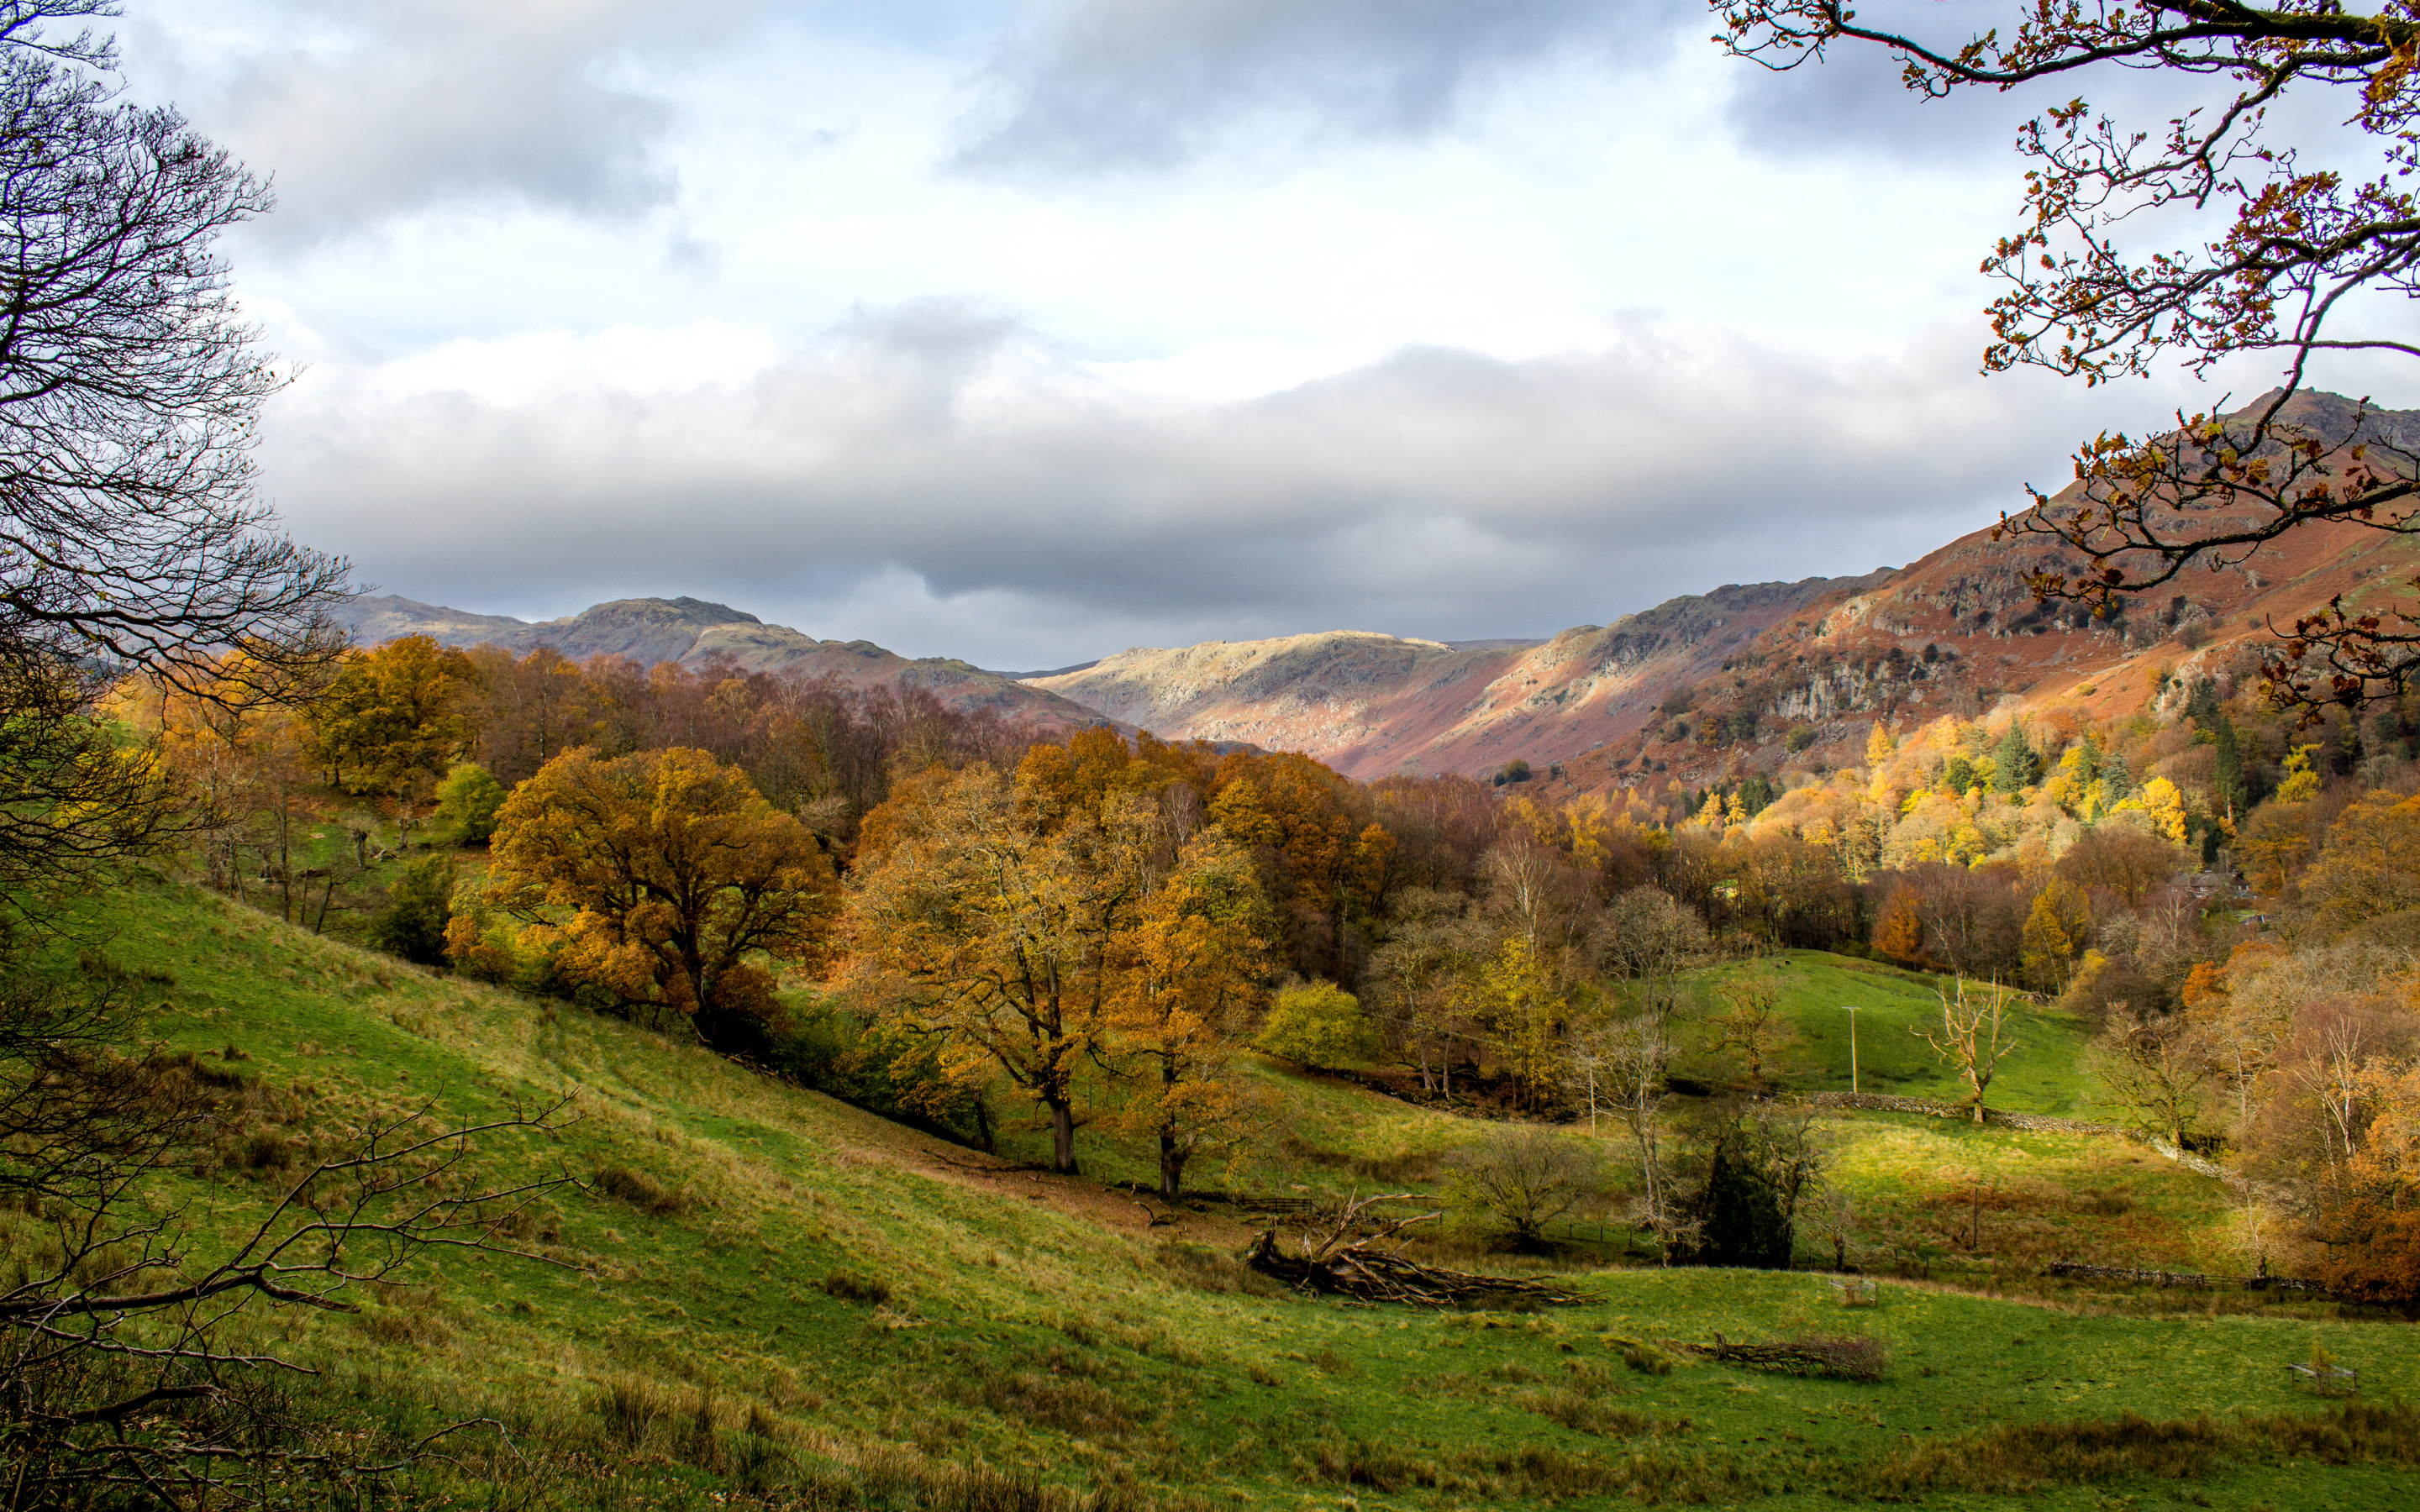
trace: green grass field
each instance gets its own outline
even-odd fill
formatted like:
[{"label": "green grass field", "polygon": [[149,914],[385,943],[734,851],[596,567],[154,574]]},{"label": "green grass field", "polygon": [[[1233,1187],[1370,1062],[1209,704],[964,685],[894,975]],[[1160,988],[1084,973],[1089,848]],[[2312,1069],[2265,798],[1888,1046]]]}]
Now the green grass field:
[{"label": "green grass field", "polygon": [[[629,1026],[421,972],[176,886],[152,886],[107,901],[105,956],[147,995],[163,1042],[221,1057],[256,1080],[263,1124],[215,1170],[178,1177],[171,1195],[198,1231],[226,1228],[259,1211],[301,1161],[378,1113],[421,1106],[447,1120],[482,1118],[517,1097],[571,1099],[578,1117],[553,1138],[495,1139],[481,1153],[500,1180],[549,1169],[640,1174],[660,1201],[566,1189],[538,1238],[554,1265],[481,1256],[421,1261],[412,1286],[381,1288],[360,1316],[281,1316],[257,1325],[280,1347],[324,1368],[319,1405],[406,1426],[485,1412],[507,1424],[531,1468],[514,1471],[541,1506],[706,1506],[747,1488],[827,1506],[1043,1505],[973,1494],[954,1463],[1151,1504],[1440,1507],[1668,1501],[1807,1508],[1875,1495],[1944,1506],[2083,1508],[2176,1500],[2229,1507],[2400,1508],[2413,1504],[2412,1466],[2362,1460],[2420,1450],[2413,1426],[2273,1451],[2221,1423],[2197,1430],[2218,1447],[2161,1462],[2190,1473],[2145,1477],[2137,1461],[2032,1454],[1977,1491],[1922,1454],[1941,1442],[1965,1465],[1972,1436],[2048,1421],[2328,1412],[2285,1368],[2319,1341],[2362,1372],[2363,1398],[2378,1404],[2420,1393],[2420,1360],[2408,1327],[2339,1319],[2328,1308],[2138,1316],[2085,1296],[2050,1305],[1885,1279],[1879,1308],[1842,1310],[1821,1274],[1622,1269],[1576,1273],[1592,1304],[1525,1316],[1351,1307],[1269,1292],[1231,1259],[1245,1233],[1213,1212],[1162,1223],[1095,1183],[992,1167],[994,1164]],[[2064,1222],[2092,1242],[2220,1243],[2224,1196],[2165,1162],[2129,1162],[2124,1146],[1884,1117],[1838,1119],[1843,1187],[1882,1213],[1949,1206],[1973,1170],[1997,1163],[1984,1247]],[[1468,1134],[1468,1123],[1272,1067],[1263,1072],[1282,1108],[1258,1179],[1365,1182],[1388,1161],[1419,1163]],[[1629,1368],[1622,1343],[1855,1332],[1884,1340],[1893,1362],[1879,1383],[1781,1376],[1684,1360],[1661,1376]],[[1808,1011],[1862,974],[1793,957]],[[414,1504],[490,1505],[489,1489],[431,1471]],[[1086,1132],[1083,1156],[1101,1176],[1141,1163]],[[1873,978],[1873,991],[1915,1014],[1915,990]],[[32,1242],[23,1219],[7,1216],[0,1240]]]},{"label": "green grass field", "polygon": [[[1797,1041],[1783,1059],[1785,1086],[1806,1089],[1851,1091],[1851,1017],[1845,1008],[1854,1005],[1857,1088],[1867,1092],[1962,1102],[1969,1095],[1965,1084],[1915,1031],[1940,1028],[1940,990],[1947,980],[1823,951],[1790,950],[1752,964],[1721,965],[1690,975],[1699,1013],[1683,1017],[1683,1045],[1702,1057],[1712,1053],[1703,1016],[1722,1011],[1721,984],[1751,971],[1768,974],[1778,990],[1778,1005],[1796,1031]],[[2020,1049],[2000,1063],[1986,1098],[1989,1105],[2011,1111],[2091,1119],[2105,1115],[2083,1061],[2091,1028],[2072,1016],[2019,997],[2009,1014]]]}]

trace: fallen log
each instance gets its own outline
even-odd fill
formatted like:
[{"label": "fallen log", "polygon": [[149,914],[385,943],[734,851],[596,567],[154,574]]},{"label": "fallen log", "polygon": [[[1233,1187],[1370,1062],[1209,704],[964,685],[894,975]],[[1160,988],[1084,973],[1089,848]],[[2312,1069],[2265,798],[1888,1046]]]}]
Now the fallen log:
[{"label": "fallen log", "polygon": [[1264,1230],[1246,1252],[1247,1266],[1296,1290],[1371,1303],[1390,1303],[1432,1307],[1480,1308],[1507,1305],[1571,1305],[1591,1301],[1586,1294],[1540,1279],[1466,1273],[1419,1263],[1385,1245],[1410,1226],[1440,1217],[1436,1211],[1386,1221],[1365,1233],[1365,1211],[1376,1204],[1421,1200],[1405,1194],[1348,1201],[1324,1234],[1306,1234],[1290,1253],[1274,1227]]}]

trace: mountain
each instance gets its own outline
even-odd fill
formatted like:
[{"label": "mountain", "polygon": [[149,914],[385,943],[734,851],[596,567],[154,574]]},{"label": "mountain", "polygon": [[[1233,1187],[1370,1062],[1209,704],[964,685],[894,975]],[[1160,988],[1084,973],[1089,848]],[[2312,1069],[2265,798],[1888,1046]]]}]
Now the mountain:
[{"label": "mountain", "polygon": [[1302,750],[1365,780],[1401,771],[1483,775],[1518,757],[1538,767],[1563,763],[1643,729],[1669,687],[1701,679],[1775,624],[1811,603],[1877,581],[1870,578],[1731,586],[1671,601],[1607,626],[1580,626],[1547,640],[1435,641],[1360,632],[1331,632],[1244,642],[1213,641],[1183,649],[1132,649],[1085,669],[1030,681],[1162,736],[1245,741],[1266,748]]},{"label": "mountain", "polygon": [[[2063,705],[2093,718],[2129,713],[2184,687],[2160,676],[2232,678],[2273,634],[2342,593],[2350,605],[2420,574],[2420,541],[2354,524],[2305,525],[2219,573],[2196,569],[2101,622],[2071,605],[2036,605],[2026,573],[2043,567],[2078,568],[2059,544],[2031,537],[1994,543],[1988,529],[1961,537],[1908,566],[1852,579],[1729,586],[1540,642],[1428,641],[1351,631],[1126,652],[1084,669],[1030,680],[1165,737],[1208,736],[1306,751],[1366,780],[1399,771],[1487,775],[1517,758],[1579,787],[1610,787],[1647,779],[1701,783],[1730,774],[1858,763],[1872,724]],[[2351,434],[2355,406],[2334,394],[2301,393],[2284,418],[2331,439]],[[2420,411],[2370,411],[2361,439],[2420,450]],[[2055,508],[2080,504],[2080,485],[2055,497]]]},{"label": "mountain", "polygon": [[801,671],[811,676],[831,675],[851,686],[924,689],[954,709],[995,711],[1005,718],[1056,730],[1102,723],[1099,713],[1049,690],[949,658],[905,658],[868,640],[821,640],[723,605],[690,597],[617,599],[557,620],[531,623],[508,617],[473,614],[391,594],[353,597],[336,616],[362,644],[375,644],[415,633],[458,648],[489,643],[520,655],[545,645],[574,660],[611,655],[647,664],[668,661],[693,668],[719,661],[744,671]]},{"label": "mountain", "polygon": [[[1988,530],[1963,536],[1900,570],[1819,597],[1767,628],[1716,670],[1721,676],[1669,691],[1670,715],[1588,755],[1566,772],[1574,784],[1606,787],[1656,774],[1699,782],[1735,773],[1857,764],[1873,723],[2063,709],[2097,720],[2182,701],[2195,680],[2211,676],[2230,691],[2287,627],[2342,594],[2348,608],[2390,599],[2420,572],[2420,540],[2354,523],[2307,523],[2219,571],[2195,565],[2158,593],[2126,598],[2102,621],[2074,604],[2037,604],[2025,575],[2048,567],[2074,576],[2082,563],[2057,542],[2031,536],[1993,542]],[[2284,417],[2321,437],[2351,435],[2354,405],[2335,394],[2304,393],[2293,399]],[[2362,424],[2363,440],[2420,450],[2420,411],[2370,411]],[[2080,483],[2053,497],[2055,511],[2081,506]],[[2193,523],[2206,529],[2223,517],[2203,513]]]}]

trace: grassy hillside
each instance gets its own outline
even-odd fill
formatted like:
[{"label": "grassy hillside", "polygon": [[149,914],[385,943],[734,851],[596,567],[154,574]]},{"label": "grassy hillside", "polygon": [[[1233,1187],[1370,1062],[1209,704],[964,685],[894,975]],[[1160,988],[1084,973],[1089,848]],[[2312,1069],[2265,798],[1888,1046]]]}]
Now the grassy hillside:
[{"label": "grassy hillside", "polygon": [[[2180,1492],[2225,1506],[2405,1506],[2412,1469],[2352,1459],[2420,1451],[2420,1424],[2356,1419],[2288,1450],[2275,1425],[2243,1430],[2226,1413],[2325,1414],[2284,1367],[2323,1339],[2378,1403],[2420,1390],[2410,1332],[2305,1307],[2138,1318],[2086,1304],[2049,1307],[1886,1280],[1880,1308],[1844,1313],[1821,1274],[1619,1270],[1579,1275],[1592,1304],[1527,1316],[1360,1309],[1272,1293],[1230,1258],[1245,1234],[1214,1213],[1162,1222],[1096,1184],[1007,1168],[629,1026],[413,970],[183,888],[159,886],[111,900],[105,958],[159,1000],[156,1033],[252,1077],[256,1123],[175,1193],[197,1229],[229,1227],[259,1210],[301,1161],[378,1110],[423,1106],[450,1120],[483,1116],[514,1096],[574,1098],[579,1118],[551,1140],[495,1141],[482,1154],[501,1176],[561,1165],[587,1179],[531,1237],[556,1264],[462,1257],[422,1262],[411,1287],[381,1287],[358,1316],[278,1319],[282,1346],[328,1370],[318,1405],[405,1427],[483,1413],[505,1423],[523,1459],[493,1454],[417,1488],[419,1504],[489,1504],[480,1479],[522,1479],[547,1506],[700,1505],[739,1489],[821,1505],[1048,1506],[1051,1485],[1095,1492],[1097,1507],[1157,1503],[1435,1506],[1633,1498],[1809,1507],[1872,1493],[1966,1506],[2102,1507],[2150,1462],[2189,1473]],[[1367,1180],[1352,1163],[1421,1162],[1470,1126],[1271,1068],[1284,1131],[1262,1177]],[[1991,1144],[2006,1191],[2067,1191],[2084,1170],[2126,1201],[2143,1231],[2215,1222],[2224,1201],[2164,1162],[2125,1167],[2121,1146],[2029,1136]],[[1867,1201],[1918,1205],[1955,1191],[1987,1133],[1904,1119],[1842,1120],[1844,1180]],[[1870,1332],[1894,1356],[1880,1383],[1803,1379],[1686,1362],[1655,1375],[1627,1365],[1624,1341],[1759,1338],[1805,1332]],[[2025,1426],[2125,1412],[2162,1421],[2222,1414],[2200,1427],[2127,1427],[2088,1454]],[[2058,1218],[1993,1197],[1984,1234]],[[1120,1156],[1092,1140],[1086,1157],[1113,1175]],[[0,1240],[29,1242],[21,1217],[6,1218]]]},{"label": "grassy hillside", "polygon": [[[1915,1031],[1941,1028],[1940,992],[1947,979],[1823,951],[1792,949],[1757,964],[1727,965],[1691,974],[1697,994],[1714,1012],[1723,1010],[1718,988],[1748,972],[1768,974],[1778,990],[1779,1007],[1797,1031],[1798,1041],[1785,1058],[1785,1083],[1795,1088],[1851,1091],[1850,1006],[1855,1006],[1856,1086],[1866,1092],[1963,1102],[1969,1092],[1964,1083]],[[2010,1005],[2018,1051],[2000,1064],[1987,1098],[1990,1105],[2018,1112],[2092,1119],[2104,1114],[2083,1061],[2091,1028],[2071,1014],[2020,997]],[[1701,1031],[1691,1037],[1702,1055],[1709,1037]]]}]

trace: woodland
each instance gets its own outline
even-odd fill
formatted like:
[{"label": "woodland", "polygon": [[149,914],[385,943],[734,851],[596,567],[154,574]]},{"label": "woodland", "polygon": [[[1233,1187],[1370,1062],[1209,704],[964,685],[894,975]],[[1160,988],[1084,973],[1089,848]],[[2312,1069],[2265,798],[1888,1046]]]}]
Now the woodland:
[{"label": "woodland", "polygon": [[[2022,699],[1923,722],[1856,711],[1765,769],[1586,789],[1553,771],[1352,780],[1306,756],[1095,727],[1047,734],[907,691],[737,669],[343,638],[328,617],[349,568],[284,536],[255,487],[259,409],[279,384],[235,304],[216,239],[270,209],[268,187],[171,113],[118,100],[106,0],[0,0],[0,263],[12,291],[0,379],[0,1507],[730,1506],[1078,1512],[1336,1499],[1343,1507],[1645,1503],[2101,1507],[2155,1494],[2202,1505],[2408,1506],[2420,1450],[2420,753],[2408,613],[2340,598],[2280,634],[2170,665],[2116,716]],[[1947,52],[1867,29],[1827,0],[1760,0],[1723,11],[1733,53],[1785,68],[1860,41],[1896,49],[1921,92],[2003,85],[2118,59],[2240,86],[2236,109],[2177,120],[2164,147],[2063,106],[2019,143],[2038,162],[1987,361],[2102,379],[2159,355],[2283,354],[2381,343],[2329,325],[2340,286],[2409,287],[2411,201],[2246,143],[2286,82],[2353,88],[2361,127],[2409,163],[2412,22],[2301,9],[2060,10]],[[2081,451],[2077,500],[2007,522],[2071,550],[2033,590],[2094,610],[2317,519],[2408,533],[2420,468],[2387,445],[2280,428],[2283,403]],[[2118,257],[2107,218],[2195,193],[2238,209],[2235,232],[2180,259]],[[1862,730],[1861,762],[1813,761]]]}]

